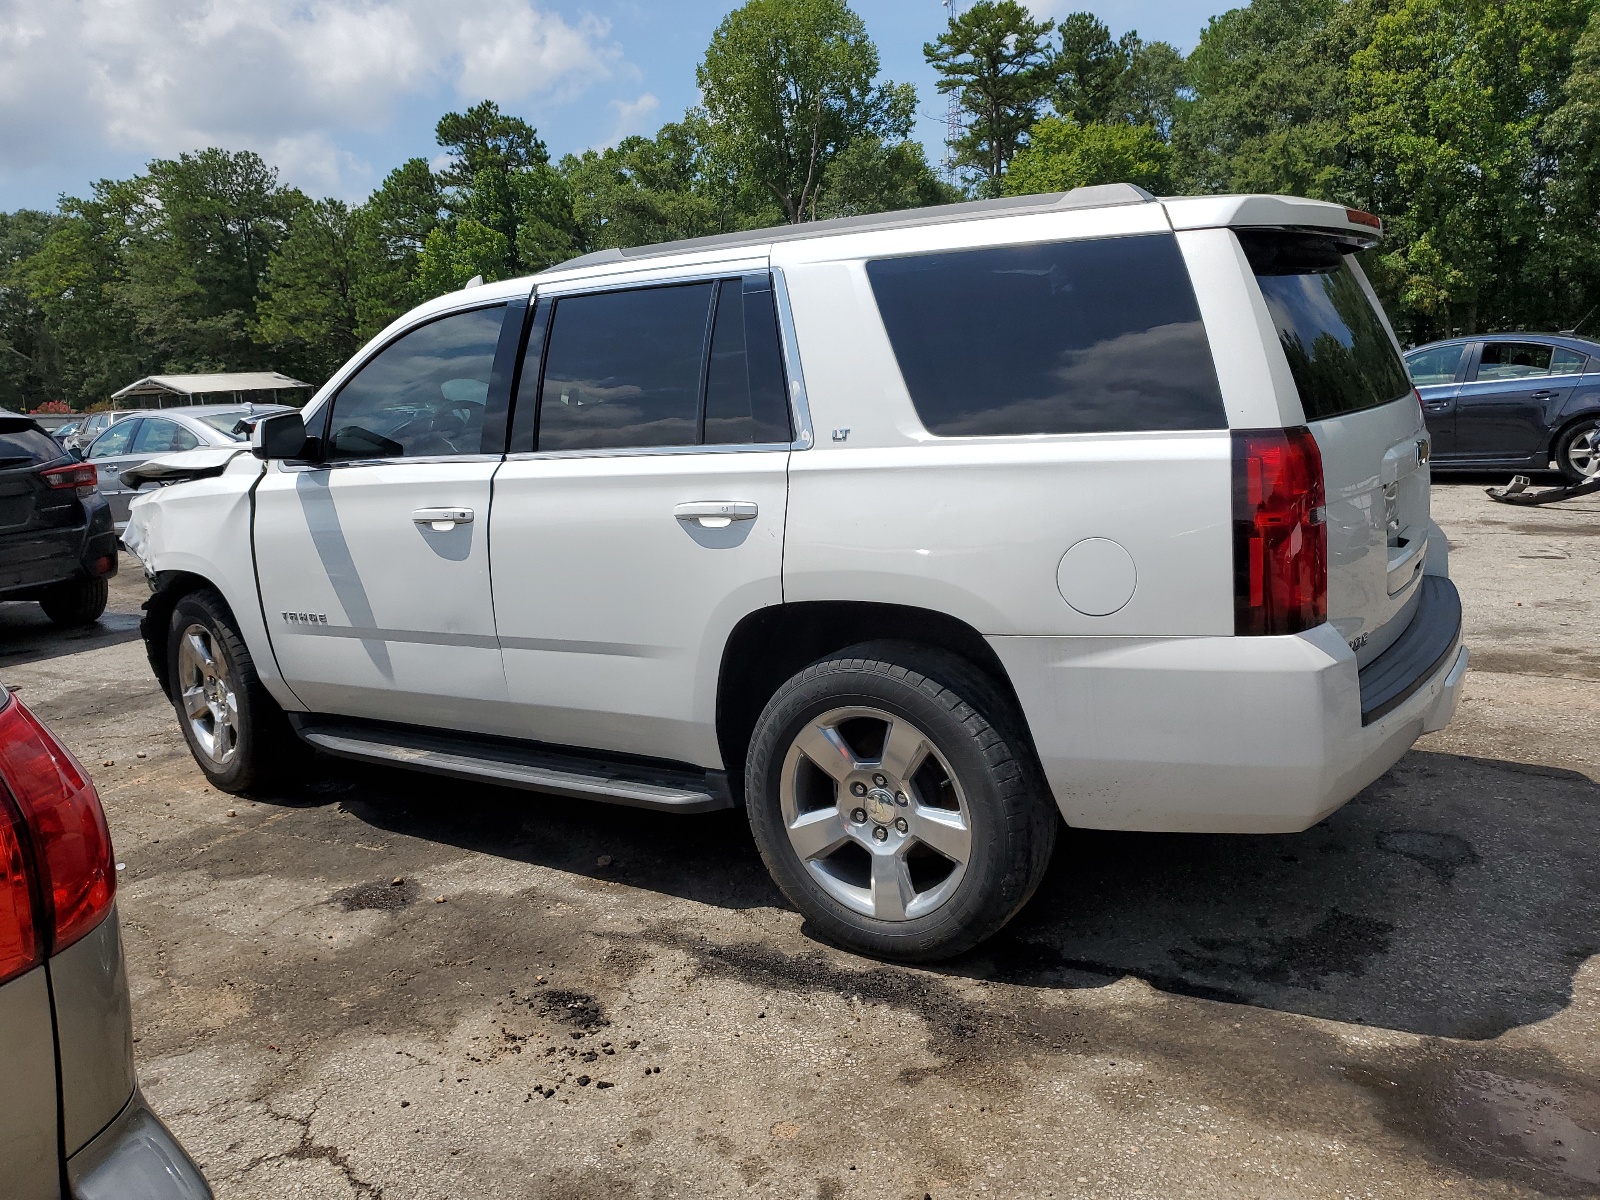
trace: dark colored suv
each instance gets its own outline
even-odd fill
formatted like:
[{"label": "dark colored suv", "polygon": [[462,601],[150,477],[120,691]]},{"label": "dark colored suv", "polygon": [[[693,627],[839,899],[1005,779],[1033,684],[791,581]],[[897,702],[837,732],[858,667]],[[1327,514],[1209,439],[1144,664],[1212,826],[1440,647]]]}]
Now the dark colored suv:
[{"label": "dark colored suv", "polygon": [[23,416],[0,411],[0,600],[37,600],[51,621],[68,626],[88,624],[100,618],[108,600],[108,579],[118,570],[118,551],[111,511],[97,489],[97,469],[66,451],[35,422]]}]

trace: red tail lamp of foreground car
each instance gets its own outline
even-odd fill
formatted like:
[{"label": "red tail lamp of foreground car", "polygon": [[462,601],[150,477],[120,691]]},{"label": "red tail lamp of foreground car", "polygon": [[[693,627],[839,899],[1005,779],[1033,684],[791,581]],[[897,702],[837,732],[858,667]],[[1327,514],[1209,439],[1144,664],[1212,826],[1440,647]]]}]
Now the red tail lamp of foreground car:
[{"label": "red tail lamp of foreground car", "polygon": [[1327,540],[1325,487],[1320,451],[1308,427],[1233,432],[1233,467],[1236,633],[1240,635],[1292,634],[1320,625],[1327,619]]},{"label": "red tail lamp of foreground car", "polygon": [[0,712],[0,774],[6,789],[0,797],[0,983],[77,941],[97,926],[110,909],[115,894],[115,865],[106,821],[94,787],[80,765],[20,701],[6,694]]},{"label": "red tail lamp of foreground car", "polygon": [[40,472],[40,476],[48,487],[58,490],[73,489],[80,498],[90,496],[97,490],[98,480],[98,471],[96,465],[79,463],[50,469]]}]

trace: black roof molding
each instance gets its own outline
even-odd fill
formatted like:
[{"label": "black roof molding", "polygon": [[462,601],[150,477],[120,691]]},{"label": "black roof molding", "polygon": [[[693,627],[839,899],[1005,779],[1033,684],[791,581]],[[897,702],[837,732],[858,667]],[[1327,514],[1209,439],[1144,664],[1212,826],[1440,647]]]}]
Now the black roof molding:
[{"label": "black roof molding", "polygon": [[582,255],[548,269],[552,272],[645,258],[664,257],[718,249],[768,245],[772,243],[985,218],[996,215],[1032,213],[1108,207],[1153,202],[1157,197],[1140,187],[1125,182],[1076,188],[1065,193],[1048,193],[967,202],[733,232],[623,249],[607,249]]}]

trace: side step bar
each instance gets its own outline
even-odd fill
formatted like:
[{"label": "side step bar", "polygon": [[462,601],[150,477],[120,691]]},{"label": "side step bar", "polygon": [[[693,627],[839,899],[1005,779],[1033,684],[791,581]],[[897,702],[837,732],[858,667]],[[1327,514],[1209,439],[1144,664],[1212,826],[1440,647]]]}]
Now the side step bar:
[{"label": "side step bar", "polygon": [[685,813],[698,813],[735,807],[723,772],[607,759],[554,750],[538,744],[460,734],[442,734],[380,724],[288,714],[298,735],[309,744],[336,757],[600,802]]}]

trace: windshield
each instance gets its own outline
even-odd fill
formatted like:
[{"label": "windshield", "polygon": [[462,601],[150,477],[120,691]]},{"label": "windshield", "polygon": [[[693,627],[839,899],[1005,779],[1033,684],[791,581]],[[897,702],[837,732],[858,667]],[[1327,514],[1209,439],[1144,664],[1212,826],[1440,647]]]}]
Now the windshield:
[{"label": "windshield", "polygon": [[1300,396],[1307,421],[1315,421],[1386,404],[1411,393],[1411,380],[1399,355],[1338,242],[1318,235],[1270,231],[1239,231],[1239,237],[1273,319]]}]

